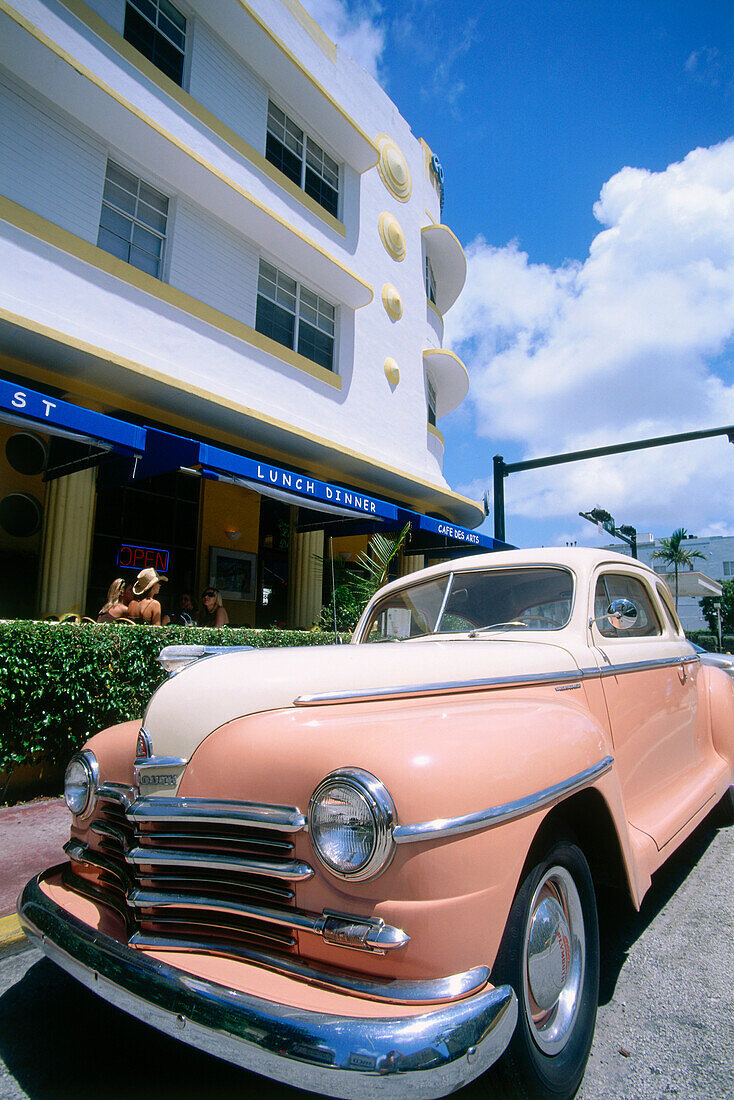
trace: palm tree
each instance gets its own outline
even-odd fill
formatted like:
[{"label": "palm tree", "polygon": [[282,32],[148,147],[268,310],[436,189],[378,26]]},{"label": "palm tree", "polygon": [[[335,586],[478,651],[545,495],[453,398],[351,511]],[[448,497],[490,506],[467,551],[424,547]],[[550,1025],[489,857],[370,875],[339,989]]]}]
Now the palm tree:
[{"label": "palm tree", "polygon": [[687,550],[682,545],[683,541],[689,537],[686,529],[681,527],[675,530],[669,538],[661,539],[659,548],[652,553],[652,560],[662,560],[666,566],[673,566],[675,577],[675,607],[678,608],[678,571],[681,566],[693,568],[694,559],[705,559],[706,555],[695,549]]}]

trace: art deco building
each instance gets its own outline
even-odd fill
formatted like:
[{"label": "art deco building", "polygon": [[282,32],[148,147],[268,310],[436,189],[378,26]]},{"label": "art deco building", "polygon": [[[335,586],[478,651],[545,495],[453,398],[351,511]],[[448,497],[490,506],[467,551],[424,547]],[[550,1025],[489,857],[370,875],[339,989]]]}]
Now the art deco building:
[{"label": "art deco building", "polygon": [[443,316],[462,290],[467,265],[460,244],[442,220],[441,166],[375,81],[331,42],[294,0],[0,0],[0,617],[97,610],[112,579],[150,565],[168,573],[170,595],[218,582],[233,623],[311,625],[322,602],[321,560],[330,551],[348,557],[378,525],[393,531],[412,519],[408,567],[493,541],[472,531],[483,519],[482,506],[453,492],[442,475],[444,443],[437,423],[467,395],[467,370],[456,356],[442,348]]}]

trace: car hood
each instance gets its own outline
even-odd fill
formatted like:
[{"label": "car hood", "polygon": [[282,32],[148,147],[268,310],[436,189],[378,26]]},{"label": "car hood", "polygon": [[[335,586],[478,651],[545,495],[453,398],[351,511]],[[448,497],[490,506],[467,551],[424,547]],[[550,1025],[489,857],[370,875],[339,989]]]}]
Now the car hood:
[{"label": "car hood", "polygon": [[252,714],[292,707],[297,697],[331,693],[361,693],[395,688],[424,690],[432,685],[448,685],[499,678],[519,681],[528,677],[578,672],[578,666],[571,653],[560,645],[541,641],[499,639],[495,637],[447,641],[420,640],[386,644],[323,646],[235,651],[199,660],[165,682],[152,697],[143,720],[156,756],[189,758],[209,733],[230,721]]}]

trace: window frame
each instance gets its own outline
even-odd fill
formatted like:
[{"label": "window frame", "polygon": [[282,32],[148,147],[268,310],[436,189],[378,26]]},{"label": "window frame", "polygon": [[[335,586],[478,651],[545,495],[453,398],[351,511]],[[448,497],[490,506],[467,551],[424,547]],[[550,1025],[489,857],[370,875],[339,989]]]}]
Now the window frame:
[{"label": "window frame", "polygon": [[[280,267],[262,254],[259,258],[256,297],[255,330],[323,370],[338,375],[339,306],[322,295],[314,288],[304,283],[294,275]],[[277,276],[282,276],[295,284],[295,309],[291,315],[294,319],[292,344],[285,343],[258,328],[258,311],[261,294],[260,283],[263,263],[274,270]],[[321,312],[320,308],[321,302],[333,309],[332,364],[330,368],[299,350],[302,316],[301,312],[303,291],[316,297],[317,301],[317,314]],[[262,298],[286,312],[290,312],[283,303],[263,293]],[[313,325],[310,320],[303,318],[303,324],[316,331],[328,336],[325,330]]]},{"label": "window frame", "polygon": [[[324,144],[298,119],[291,114],[269,95],[266,118],[264,155],[266,160],[330,216],[340,220],[343,192],[343,166]],[[270,127],[271,107],[284,116],[286,134],[289,122],[300,134],[300,174],[297,182],[267,155],[268,136],[289,148]],[[333,211],[306,189],[307,173],[309,169],[327,186],[336,191],[336,205]],[[322,162],[327,158],[334,164],[336,175],[336,188],[323,173],[317,173],[315,168],[308,162],[308,152],[309,142],[321,154]],[[297,154],[290,150],[294,158]]]},{"label": "window frame", "polygon": [[[165,193],[158,184],[140,174],[140,168],[132,167],[108,153],[106,161],[98,221],[98,227],[96,244],[100,249],[149,276],[162,282],[166,281],[172,233],[174,204],[173,196]],[[124,240],[108,226],[103,226],[102,219],[105,207],[130,222],[133,227],[137,226],[161,240],[161,250],[158,262],[158,272],[154,275],[145,268],[131,261],[130,252],[133,244],[132,231],[128,243],[128,259],[123,258],[100,243],[100,234],[103,230]],[[137,183],[135,211],[134,215],[110,201],[105,194],[108,182],[120,187],[114,180],[109,180],[109,172],[110,166],[135,179]],[[165,231],[162,235],[159,230],[148,224],[138,217],[138,210],[141,186],[145,186],[166,200],[165,223]]]},{"label": "window frame", "polygon": [[[124,0],[123,11],[123,24],[122,35],[125,41],[142,55],[160,72],[175,84],[183,89],[187,88],[189,76],[189,63],[194,20],[191,12],[179,3],[168,0],[170,4],[184,20],[185,25],[183,33],[184,39],[183,50],[164,31],[159,28],[157,19],[155,25],[151,23],[149,17],[137,7],[139,0]],[[125,35],[125,25],[129,6],[135,10],[136,14],[151,26],[154,32],[166,41],[176,50],[182,54],[180,83],[154,60]],[[155,6],[157,15],[161,13],[160,0],[147,0]]]},{"label": "window frame", "polygon": [[[657,603],[658,597],[642,577],[637,574],[618,568],[605,567],[596,572],[591,590],[591,617],[593,629],[601,640],[601,644],[606,645],[610,643],[649,643],[663,640],[666,633],[666,621]],[[613,599],[621,597],[615,596],[610,598],[606,577],[621,577],[629,581],[635,581],[640,585],[646,595],[656,629],[654,633],[639,634],[631,630],[621,630],[608,634],[602,632],[603,620],[597,622],[596,601],[596,593],[600,581],[604,579],[607,598],[605,609]]]}]

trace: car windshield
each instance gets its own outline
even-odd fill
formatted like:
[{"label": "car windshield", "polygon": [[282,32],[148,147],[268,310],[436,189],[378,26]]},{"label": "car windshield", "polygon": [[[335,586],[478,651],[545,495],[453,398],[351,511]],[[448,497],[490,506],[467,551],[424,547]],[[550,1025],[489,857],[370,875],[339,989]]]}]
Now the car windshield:
[{"label": "car windshield", "polygon": [[562,629],[570,618],[573,594],[573,577],[567,570],[559,568],[530,567],[513,569],[491,569],[450,573],[437,578],[409,585],[386,596],[375,604],[360,636],[362,642],[395,641],[435,634],[470,633],[492,636],[493,632]]}]

